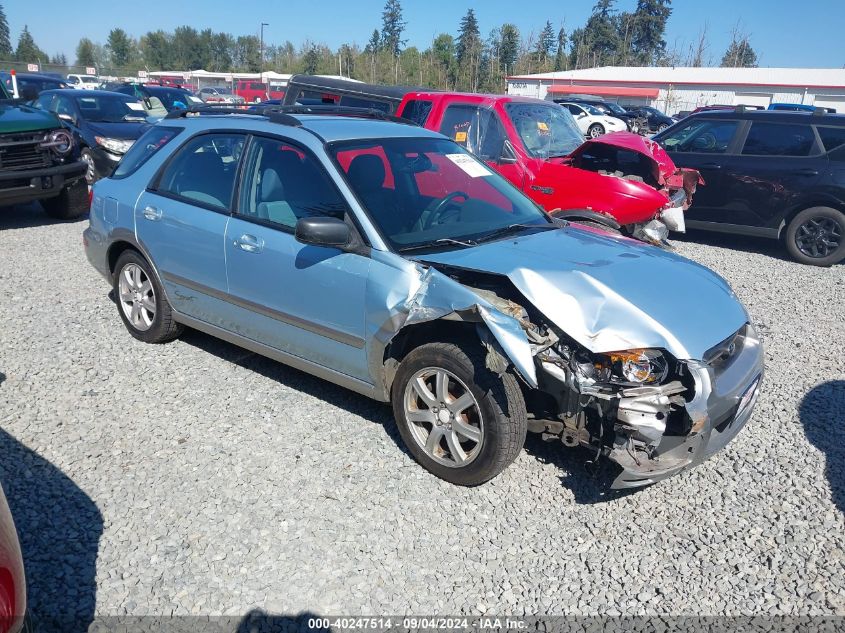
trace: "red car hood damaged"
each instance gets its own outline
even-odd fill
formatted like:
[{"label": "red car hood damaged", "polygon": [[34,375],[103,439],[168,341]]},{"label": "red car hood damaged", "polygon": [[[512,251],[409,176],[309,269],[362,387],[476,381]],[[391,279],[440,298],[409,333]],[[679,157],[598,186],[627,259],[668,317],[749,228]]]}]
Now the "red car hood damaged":
[{"label": "red car hood damaged", "polygon": [[585,157],[594,154],[601,156],[610,154],[605,148],[615,148],[634,152],[646,158],[651,167],[652,186],[659,189],[664,188],[672,192],[683,188],[687,194],[687,207],[698,184],[704,185],[704,181],[696,170],[677,167],[668,154],[658,143],[645,137],[628,132],[616,132],[603,135],[585,142],[569,155],[569,159],[572,165],[584,169],[591,169],[591,162]]}]

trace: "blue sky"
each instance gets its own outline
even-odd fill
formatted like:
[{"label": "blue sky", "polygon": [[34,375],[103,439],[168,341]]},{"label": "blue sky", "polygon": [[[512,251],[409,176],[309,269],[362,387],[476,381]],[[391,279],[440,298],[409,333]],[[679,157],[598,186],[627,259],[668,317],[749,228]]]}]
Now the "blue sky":
[{"label": "blue sky", "polygon": [[[14,44],[24,24],[28,25],[38,45],[49,53],[65,52],[72,61],[78,39],[84,36],[104,43],[110,29],[118,25],[136,37],[147,31],[161,28],[168,30],[183,24],[240,34],[257,34],[260,22],[267,22],[265,41],[276,44],[289,39],[297,45],[307,39],[335,47],[348,40],[364,45],[373,29],[379,27],[384,0],[322,0],[312,1],[206,0],[199,2],[149,0],[139,3],[92,0],[74,4],[64,0],[4,0],[2,4],[6,12]],[[845,38],[842,33],[845,11],[842,0],[708,0],[674,0],[666,41],[685,50],[707,22],[710,46],[709,53],[717,65],[727,45],[737,20],[750,35],[761,65],[777,67],[845,67]],[[459,21],[469,7],[475,8],[485,38],[492,28],[504,22],[514,22],[524,34],[538,31],[549,18],[556,27],[565,22],[568,31],[583,24],[595,1],[591,0],[520,0],[487,0],[478,3],[461,0],[404,0],[402,4],[408,25],[406,33],[408,44],[425,47],[438,32],[456,33]],[[637,0],[617,0],[619,9],[633,9]]]}]

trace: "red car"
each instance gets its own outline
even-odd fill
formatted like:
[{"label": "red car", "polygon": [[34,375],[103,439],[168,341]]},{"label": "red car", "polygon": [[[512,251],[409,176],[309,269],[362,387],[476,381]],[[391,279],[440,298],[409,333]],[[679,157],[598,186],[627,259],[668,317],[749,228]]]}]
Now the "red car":
[{"label": "red car", "polygon": [[284,91],[274,90],[267,83],[251,80],[240,80],[236,82],[234,91],[236,95],[243,97],[246,103],[258,103],[271,99],[275,100],[284,98]]},{"label": "red car", "polygon": [[26,610],[26,587],[24,570],[20,547],[15,527],[4,493],[0,487],[0,633],[15,633],[22,628],[24,615]]},{"label": "red car", "polygon": [[678,169],[659,145],[639,135],[626,132],[611,133],[586,142],[568,111],[547,101],[515,96],[430,92],[410,92],[404,96],[395,113],[446,135],[484,160],[545,209],[560,217],[610,227],[647,242],[664,244],[670,230],[684,230],[683,212],[689,205],[699,180],[698,171]]}]

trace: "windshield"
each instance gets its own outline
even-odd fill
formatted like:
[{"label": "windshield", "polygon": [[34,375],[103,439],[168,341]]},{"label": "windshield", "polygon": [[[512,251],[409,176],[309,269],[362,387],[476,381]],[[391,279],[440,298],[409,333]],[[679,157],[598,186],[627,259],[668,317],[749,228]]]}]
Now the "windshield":
[{"label": "windshield", "polygon": [[570,112],[562,107],[550,105],[513,102],[505,104],[505,108],[513,123],[527,152],[534,157],[545,158],[568,155],[584,142],[583,136]]},{"label": "windshield", "polygon": [[185,109],[193,102],[190,94],[186,91],[180,89],[170,88],[152,88],[148,90],[152,97],[157,97],[168,111],[170,111],[178,108]]},{"label": "windshield", "polygon": [[214,88],[214,89],[218,94],[222,94],[231,95],[232,91],[228,88],[221,87]]},{"label": "windshield", "polygon": [[98,81],[96,77],[90,76],[80,76],[80,80],[84,83],[98,83]]},{"label": "windshield", "polygon": [[628,113],[626,110],[617,104],[609,101],[606,105],[610,112],[614,114],[619,114],[623,115]]},{"label": "windshield", "polygon": [[593,105],[582,103],[576,104],[585,110],[592,115],[596,116],[600,116],[604,113]]},{"label": "windshield", "polygon": [[118,122],[136,120],[145,120],[146,116],[143,103],[135,99],[116,95],[96,94],[96,90],[90,95],[76,97],[76,99],[82,118],[90,122]]},{"label": "windshield", "polygon": [[349,185],[374,223],[391,247],[399,252],[427,248],[447,248],[470,245],[506,233],[537,230],[555,226],[543,212],[504,179],[457,144],[446,139],[422,138],[399,138],[395,139],[379,139],[333,144],[331,151]]}]

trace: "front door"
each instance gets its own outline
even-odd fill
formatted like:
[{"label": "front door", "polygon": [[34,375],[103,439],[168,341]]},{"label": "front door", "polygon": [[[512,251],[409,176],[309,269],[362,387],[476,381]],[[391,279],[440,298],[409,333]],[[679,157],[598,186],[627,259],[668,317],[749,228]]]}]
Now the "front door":
[{"label": "front door", "polygon": [[220,326],[227,288],[224,254],[224,238],[229,217],[236,174],[245,139],[244,134],[228,133],[212,133],[193,137],[175,152],[151,187],[140,196],[135,206],[135,222],[138,240],[149,256],[160,275],[171,304],[177,312]]},{"label": "front door", "polygon": [[294,239],[296,221],[303,217],[328,215],[343,218],[348,214],[345,203],[318,161],[307,151],[284,141],[266,137],[253,137],[245,164],[238,209],[227,225],[225,247],[232,320],[227,326],[237,334],[353,377],[369,382],[364,341],[366,280],[370,264],[369,258],[337,249],[305,245]]}]

